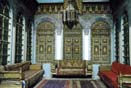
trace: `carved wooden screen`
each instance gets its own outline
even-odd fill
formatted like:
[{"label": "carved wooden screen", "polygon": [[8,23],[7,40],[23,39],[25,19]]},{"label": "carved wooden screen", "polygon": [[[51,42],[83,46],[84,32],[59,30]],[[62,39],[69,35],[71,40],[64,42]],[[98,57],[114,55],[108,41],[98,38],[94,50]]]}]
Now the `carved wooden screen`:
[{"label": "carved wooden screen", "polygon": [[66,27],[65,26],[64,33],[64,50],[63,48],[64,52],[64,55],[63,53],[64,59],[82,59],[82,54],[81,56],[82,49],[81,45],[82,47],[82,45],[81,41],[82,43],[81,39],[82,41],[82,36],[81,38],[82,34],[81,26],[78,24],[75,28],[71,29],[69,29]]},{"label": "carved wooden screen", "polygon": [[37,63],[50,63],[54,61],[54,54],[55,56],[54,51],[54,45],[55,47],[54,42],[54,25],[52,23],[48,22],[42,22],[44,23],[40,23],[38,26],[37,32],[36,43],[37,41],[36,46],[36,59]]},{"label": "carved wooden screen", "polygon": [[102,64],[102,63],[106,64],[107,62],[107,65],[110,61],[110,32],[109,25],[105,22],[100,22],[102,21],[98,22],[97,22],[92,25],[92,30],[91,34],[92,32],[91,37],[91,48],[92,46],[91,51],[92,51],[91,54],[91,58],[93,63],[97,63]]}]

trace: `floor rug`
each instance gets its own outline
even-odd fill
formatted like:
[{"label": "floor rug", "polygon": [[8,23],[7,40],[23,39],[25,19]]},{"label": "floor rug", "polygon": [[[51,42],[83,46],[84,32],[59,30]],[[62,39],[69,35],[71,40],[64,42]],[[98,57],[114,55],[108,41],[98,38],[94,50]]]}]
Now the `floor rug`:
[{"label": "floor rug", "polygon": [[43,80],[35,87],[33,88],[106,88],[106,86],[99,80]]}]

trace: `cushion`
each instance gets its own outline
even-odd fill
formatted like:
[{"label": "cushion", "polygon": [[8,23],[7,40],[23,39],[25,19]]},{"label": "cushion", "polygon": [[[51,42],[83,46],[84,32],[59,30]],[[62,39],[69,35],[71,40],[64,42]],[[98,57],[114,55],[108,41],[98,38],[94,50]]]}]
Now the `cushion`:
[{"label": "cushion", "polygon": [[19,71],[21,67],[21,64],[20,63],[16,63],[16,64],[5,65],[5,70],[9,71],[13,70],[14,71]]},{"label": "cushion", "polygon": [[101,75],[114,82],[115,80],[117,83],[117,76],[114,72],[110,71],[103,71],[102,70]]},{"label": "cushion", "polygon": [[30,62],[28,60],[27,62],[23,62],[22,65],[22,71],[26,71],[29,70]]},{"label": "cushion", "polygon": [[112,67],[111,68],[112,72],[113,72],[118,75],[120,74],[120,63],[115,61],[115,62],[112,63]]},{"label": "cushion", "polygon": [[131,74],[131,66],[127,65],[124,65],[123,73],[121,74]]}]

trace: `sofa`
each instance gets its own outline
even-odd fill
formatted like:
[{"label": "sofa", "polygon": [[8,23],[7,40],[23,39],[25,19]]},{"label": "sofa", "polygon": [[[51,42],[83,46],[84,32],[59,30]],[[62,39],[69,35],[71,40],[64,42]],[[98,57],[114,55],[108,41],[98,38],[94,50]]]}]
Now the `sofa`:
[{"label": "sofa", "polygon": [[[3,85],[2,82],[3,84],[3,81],[7,80],[11,82],[11,81],[15,81],[17,85],[18,83],[22,86],[19,88],[23,88],[24,85],[26,88],[30,88],[37,82],[41,79],[42,79],[44,71],[42,70],[42,66],[39,64],[32,64],[28,61],[26,62],[18,63],[10,65],[0,66],[0,78],[1,82],[0,85]],[[8,88],[10,88],[9,86]]]},{"label": "sofa", "polygon": [[131,84],[131,66],[119,63],[119,62],[116,61],[111,64],[113,65],[101,65],[99,69],[99,73],[98,74],[101,80],[110,88],[123,88],[123,84]]},{"label": "sofa", "polygon": [[[56,74],[59,75],[65,75],[78,76],[76,75],[86,76],[86,74],[93,75],[91,74],[92,72],[92,66],[87,66],[86,65],[86,61],[85,60],[77,59],[63,59],[65,60],[60,60],[58,63],[57,67],[57,71]],[[88,68],[86,67],[89,67],[90,70],[87,72],[87,70]]]}]

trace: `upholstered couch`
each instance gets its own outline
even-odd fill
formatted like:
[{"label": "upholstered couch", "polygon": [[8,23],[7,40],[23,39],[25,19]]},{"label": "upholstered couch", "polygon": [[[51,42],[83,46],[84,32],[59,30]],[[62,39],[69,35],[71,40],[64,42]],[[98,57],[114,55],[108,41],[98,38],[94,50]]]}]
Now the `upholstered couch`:
[{"label": "upholstered couch", "polygon": [[126,83],[130,83],[131,85],[131,66],[119,63],[120,62],[113,62],[111,66],[110,65],[104,66],[100,66],[99,75],[101,79],[101,81],[102,79],[104,83],[110,88],[123,88],[122,85]]},{"label": "upholstered couch", "polygon": [[18,83],[22,84],[24,81],[25,83],[26,88],[30,88],[31,87],[37,82],[41,79],[42,79],[43,75],[43,73],[42,66],[38,64],[32,64],[29,62],[21,62],[23,63],[18,63],[10,65],[1,66],[0,69],[0,80],[5,81],[5,80],[12,81],[16,81]]},{"label": "upholstered couch", "polygon": [[[57,66],[57,75],[86,75],[87,71],[87,67],[89,66],[86,66],[86,61],[78,59],[63,59],[65,60],[60,60]],[[91,68],[92,69],[90,65],[89,68]],[[93,70],[88,71],[90,72]]]}]

